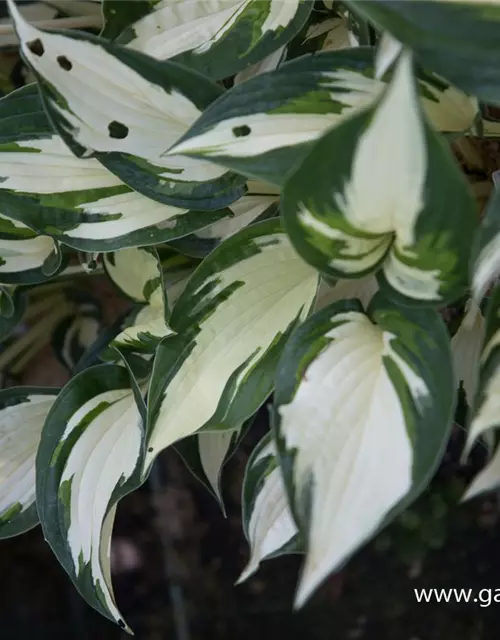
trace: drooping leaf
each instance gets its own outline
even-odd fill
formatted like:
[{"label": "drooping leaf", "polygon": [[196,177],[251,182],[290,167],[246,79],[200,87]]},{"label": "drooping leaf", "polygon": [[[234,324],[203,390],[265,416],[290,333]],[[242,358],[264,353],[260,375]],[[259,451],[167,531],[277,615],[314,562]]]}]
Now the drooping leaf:
[{"label": "drooping leaf", "polygon": [[46,32],[30,26],[19,13],[13,1],[9,0],[9,8],[21,41],[21,52],[36,74],[46,108],[53,124],[65,142],[78,157],[94,156],[125,183],[140,193],[164,204],[184,208],[220,210],[244,194],[244,181],[241,177],[228,174],[220,167],[207,162],[183,158],[163,157],[164,152],[183,134],[207,106],[221,94],[222,89],[200,74],[171,62],[160,62],[137,52],[114,45],[102,39],[79,32]]},{"label": "drooping leaf", "polygon": [[243,524],[245,535],[250,545],[250,558],[237,583],[243,582],[256,571],[262,561],[287,553],[297,552],[300,548],[298,530],[291,513],[283,479],[276,455],[275,445],[269,434],[261,440],[252,453],[248,461],[242,488]]},{"label": "drooping leaf", "polygon": [[90,368],[72,379],[62,390],[47,417],[36,461],[36,486],[38,511],[45,538],[84,599],[98,611],[124,628],[125,624],[115,602],[110,576],[110,542],[117,502],[142,482],[140,472],[143,453],[143,434],[141,411],[137,405],[130,375],[124,367],[106,364]]},{"label": "drooping leaf", "polygon": [[496,78],[496,73],[500,60],[500,35],[498,29],[500,18],[500,6],[495,2],[484,2],[472,0],[440,1],[371,0],[367,2],[358,0],[351,0],[346,3],[374,23],[378,28],[386,30],[396,38],[414,51],[424,66],[440,74],[465,91],[477,96],[484,101],[500,103],[500,91]]},{"label": "drooping leaf", "polygon": [[104,255],[104,263],[106,271],[114,283],[130,298],[143,306],[134,313],[130,325],[113,340],[112,345],[119,348],[132,348],[137,349],[155,347],[159,340],[172,333],[167,324],[168,307],[161,263],[157,251],[152,248],[136,248],[123,250]]},{"label": "drooping leaf", "polygon": [[[305,56],[283,65],[277,70],[252,79],[229,90],[203,113],[183,138],[178,141],[168,153],[182,154],[195,158],[205,158],[251,177],[282,185],[290,173],[306,156],[312,144],[332,127],[342,122],[348,117],[374,103],[384,91],[387,83],[374,77],[374,50],[368,46]],[[477,103],[432,74],[423,74],[418,86],[423,108],[435,126],[445,131],[463,131],[471,127],[477,112]]]},{"label": "drooping leaf", "polygon": [[45,281],[54,276],[63,265],[61,252],[57,243],[51,238],[47,236],[39,236],[31,238],[25,238],[11,237],[7,239],[5,235],[0,238],[0,282],[8,284],[32,284]]},{"label": "drooping leaf", "polygon": [[295,331],[285,349],[277,373],[274,416],[279,456],[294,514],[306,542],[307,551],[295,602],[297,607],[302,605],[331,572],[339,568],[354,551],[390,520],[396,510],[408,504],[424,489],[441,457],[453,419],[456,395],[447,331],[438,313],[431,309],[412,309],[387,302],[379,292],[372,302],[366,314],[357,299],[337,302],[314,315]]},{"label": "drooping leaf", "polygon": [[44,111],[35,85],[31,85],[0,99],[0,212],[10,217],[2,220],[1,228],[8,232],[13,225],[17,234],[23,222],[39,233],[49,235],[70,246],[86,251],[107,251],[128,246],[147,245],[168,241],[196,231],[231,214],[230,210],[215,212],[192,211],[159,203],[135,192],[93,158],[76,158],[54,131]]},{"label": "drooping leaf", "polygon": [[[285,45],[299,32],[306,22],[312,9],[312,3],[307,0],[161,0],[150,7],[150,13],[129,26],[118,39],[120,43],[161,60],[172,59],[216,79],[228,77],[259,61],[274,51]],[[122,3],[123,11],[129,11],[126,3]]]},{"label": "drooping leaf", "polygon": [[312,304],[317,286],[317,277],[314,271],[298,257],[276,218],[249,226],[223,242],[206,258],[192,275],[171,314],[170,327],[177,334],[163,340],[157,350],[149,393],[147,466],[151,464],[159,451],[196,432],[234,429],[256,412],[273,389],[276,362],[293,327],[306,316]]},{"label": "drooping leaf", "polygon": [[0,539],[20,534],[38,524],[38,518],[35,501],[35,459],[45,419],[56,397],[59,390],[33,387],[16,387],[0,391],[0,476]]},{"label": "drooping leaf", "polygon": [[[468,186],[450,152],[422,116],[418,102],[410,57],[404,53],[386,91],[376,105],[342,123],[325,135],[315,146],[286,184],[281,202],[285,227],[297,251],[310,263],[329,276],[344,278],[359,277],[377,270],[381,285],[390,295],[407,303],[444,304],[462,295],[467,287],[470,243],[477,221],[474,202]],[[341,154],[331,153],[335,148],[344,150]]]}]

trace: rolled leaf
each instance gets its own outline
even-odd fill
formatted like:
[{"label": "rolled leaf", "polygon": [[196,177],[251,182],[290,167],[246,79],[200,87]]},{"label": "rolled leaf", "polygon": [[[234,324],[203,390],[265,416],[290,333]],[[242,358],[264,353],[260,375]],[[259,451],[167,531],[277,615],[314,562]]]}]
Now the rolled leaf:
[{"label": "rolled leaf", "polygon": [[[207,109],[186,134],[170,149],[169,154],[181,154],[196,158],[205,158],[251,177],[282,185],[290,173],[308,153],[312,143],[348,117],[374,103],[384,91],[387,82],[374,78],[374,50],[368,46],[305,56],[283,65],[277,70],[252,79],[234,87]],[[436,127],[449,132],[463,132],[471,127],[478,110],[477,103],[436,76],[423,72],[417,87],[423,108]]]},{"label": "rolled leaf", "polygon": [[0,474],[0,539],[17,535],[37,525],[38,519],[35,501],[35,459],[45,419],[53,404],[59,390],[33,387],[17,387],[0,391]]},{"label": "rolled leaf", "polygon": [[36,461],[37,504],[44,535],[58,559],[85,600],[98,611],[124,628],[125,624],[115,602],[110,576],[110,542],[117,502],[142,482],[140,472],[143,453],[143,432],[141,412],[137,406],[130,375],[124,367],[113,365],[100,365],[88,369],[71,380],[62,390],[47,417]]},{"label": "rolled leaf", "polygon": [[294,515],[306,543],[306,556],[295,601],[300,608],[331,572],[340,568],[352,553],[392,519],[396,511],[410,503],[424,489],[441,458],[453,419],[456,395],[447,331],[437,311],[396,306],[377,293],[366,314],[358,300],[349,300],[335,303],[312,316],[293,334],[285,349],[277,374],[274,415],[279,457]]},{"label": "rolled leaf", "polygon": [[10,217],[2,217],[0,229],[6,232],[19,234],[24,223],[39,233],[49,235],[70,246],[87,251],[107,251],[128,246],[147,245],[168,241],[196,231],[231,214],[229,210],[217,212],[198,212],[159,203],[135,192],[93,158],[76,158],[55,132],[44,111],[35,84],[0,99],[0,212]]},{"label": "rolled leaf", "polygon": [[150,465],[159,451],[196,432],[234,429],[256,412],[273,389],[275,366],[290,332],[308,313],[316,293],[317,277],[314,271],[297,256],[276,219],[254,224],[224,241],[206,258],[192,275],[171,314],[170,327],[177,334],[163,340],[156,353],[148,401],[148,439],[146,465]]},{"label": "rolled leaf", "polygon": [[288,502],[288,498],[277,458],[275,445],[268,433],[256,447],[248,460],[242,489],[243,525],[245,535],[250,545],[250,559],[238,580],[239,584],[255,573],[263,560],[270,559],[286,553],[297,552],[299,548],[298,530],[291,513]]},{"label": "rolled leaf", "polygon": [[[356,278],[378,270],[381,286],[392,296],[408,304],[444,304],[462,295],[467,288],[470,241],[477,223],[475,204],[467,184],[450,152],[422,116],[412,73],[411,59],[406,52],[401,58],[390,84],[376,105],[340,124],[321,139],[286,184],[282,199],[283,221],[296,250],[310,263],[329,276],[344,278]],[[342,154],[331,153],[335,148],[344,149]]]},{"label": "rolled leaf", "polygon": [[243,193],[243,180],[208,162],[182,158],[164,158],[163,154],[190,126],[207,106],[222,93],[222,89],[200,74],[173,63],[162,63],[142,54],[113,45],[102,39],[79,32],[45,32],[29,25],[19,13],[14,2],[9,0],[9,7],[20,40],[22,54],[35,72],[46,108],[53,124],[72,151],[79,157],[96,156],[104,165],[135,190],[162,203],[183,208],[219,210],[236,199]]},{"label": "rolled leaf", "polygon": [[[161,0],[151,6],[149,14],[130,25],[116,41],[161,60],[172,59],[216,79],[228,77],[261,60],[290,41],[304,27],[312,8],[310,0]],[[126,1],[120,7],[121,12],[136,11],[135,7],[128,8]],[[116,17],[123,20],[116,12]]]}]

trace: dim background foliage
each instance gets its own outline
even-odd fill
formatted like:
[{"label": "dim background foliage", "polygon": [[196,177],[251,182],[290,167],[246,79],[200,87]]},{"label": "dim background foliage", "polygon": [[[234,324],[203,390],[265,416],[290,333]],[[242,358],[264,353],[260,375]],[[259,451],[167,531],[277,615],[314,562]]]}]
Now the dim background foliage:
[{"label": "dim background foliage", "polygon": [[[300,640],[345,640],[359,638],[393,640],[496,640],[500,632],[500,610],[496,604],[484,609],[475,604],[419,604],[414,599],[413,588],[499,588],[500,558],[498,539],[500,506],[496,494],[456,507],[464,488],[484,462],[484,452],[478,446],[467,467],[458,464],[463,442],[461,405],[448,451],[436,477],[418,502],[350,561],[347,569],[331,577],[300,613],[290,612],[300,559],[289,555],[264,563],[257,574],[239,587],[232,586],[247,561],[248,549],[242,534],[240,488],[248,455],[268,428],[267,408],[263,408],[224,472],[223,485],[228,519],[223,519],[219,507],[171,449],[160,456],[159,472],[146,484],[120,502],[112,545],[113,584],[122,612],[140,640],[202,640],[206,638],[249,640],[281,637]],[[92,640],[128,638],[121,630],[105,620],[84,603],[53,556],[38,527],[23,536],[3,541],[0,547],[0,640],[17,640],[22,638]],[[0,96],[26,83],[26,70],[15,49],[0,50]],[[30,369],[29,384],[63,383],[66,375],[49,348],[40,353]],[[472,182],[481,182],[500,166],[499,143],[476,143],[483,167],[464,167]],[[126,304],[97,277],[88,279],[87,292],[107,301],[103,316],[108,323]],[[318,46],[316,41],[299,48],[303,33],[289,47],[293,57]],[[325,13],[318,8],[310,20],[319,21]],[[6,4],[0,1],[0,18],[7,16]]]}]

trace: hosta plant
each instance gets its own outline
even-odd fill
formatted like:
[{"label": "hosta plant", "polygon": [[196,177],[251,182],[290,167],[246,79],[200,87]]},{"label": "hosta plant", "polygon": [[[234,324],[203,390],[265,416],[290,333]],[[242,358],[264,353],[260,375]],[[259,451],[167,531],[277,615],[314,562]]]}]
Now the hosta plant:
[{"label": "hosta plant", "polygon": [[[496,3],[437,1],[311,2],[307,0],[160,0],[144,2],[103,1],[101,35],[75,30],[41,29],[10,0],[8,6],[22,55],[36,81],[0,99],[0,300],[4,386],[0,416],[0,537],[14,536],[40,523],[47,542],[87,603],[126,629],[112,586],[109,548],[118,501],[145,482],[160,451],[173,446],[222,506],[221,471],[262,404],[269,403],[272,427],[250,456],[243,482],[243,530],[249,542],[249,561],[239,580],[253,574],[263,560],[291,551],[304,555],[294,604],[301,607],[332,572],[411,504],[427,486],[444,455],[461,385],[469,408],[466,456],[478,438],[487,441],[491,459],[466,492],[469,497],[499,485],[500,453],[494,449],[500,399],[500,292],[495,288],[500,268],[500,196],[478,154],[477,139],[499,135],[493,113],[500,102],[498,75],[500,5]],[[14,385],[11,378],[28,367],[34,349],[51,340],[72,378],[61,388]],[[91,293],[94,276],[107,278],[132,303],[107,326]],[[89,298],[77,293],[86,280]]]}]

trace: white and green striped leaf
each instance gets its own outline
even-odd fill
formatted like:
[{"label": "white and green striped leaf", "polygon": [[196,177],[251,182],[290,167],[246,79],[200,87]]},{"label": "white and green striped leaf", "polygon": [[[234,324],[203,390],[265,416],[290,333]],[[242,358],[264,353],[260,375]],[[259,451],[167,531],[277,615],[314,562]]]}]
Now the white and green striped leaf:
[{"label": "white and green striped leaf", "polygon": [[[369,47],[358,47],[353,49],[318,53],[313,56],[305,56],[283,65],[277,70],[252,79],[231,89],[215,103],[208,107],[187,133],[170,149],[169,154],[182,154],[195,158],[205,158],[248,176],[283,185],[287,177],[306,155],[312,144],[330,129],[354,114],[374,103],[384,91],[387,82],[374,78],[374,50]],[[432,74],[422,73],[418,85],[422,107],[436,127],[447,132],[463,132],[471,127],[478,110],[476,102]]]},{"label": "white and green striped leaf", "polygon": [[[375,106],[353,116],[330,131],[317,143],[298,169],[288,180],[282,198],[282,210],[285,227],[295,247],[305,260],[327,275],[342,278],[356,278],[378,270],[380,284],[390,295],[407,303],[444,304],[462,295],[467,288],[470,241],[477,223],[475,204],[467,183],[449,150],[425,121],[420,109],[409,54],[403,54],[389,86]],[[332,149],[343,149],[341,154],[332,153]]]},{"label": "white and green striped leaf", "polygon": [[394,37],[414,51],[418,59],[424,66],[437,72],[462,89],[476,96],[486,103],[500,103],[500,92],[496,77],[496,72],[500,63],[500,35],[498,29],[500,18],[500,7],[497,2],[472,0],[440,1],[372,0],[368,1],[351,0],[346,3],[362,16],[373,22],[379,29],[388,31]]},{"label": "white and green striped leaf", "polygon": [[201,430],[208,431],[234,429],[256,412],[273,389],[276,364],[289,334],[300,319],[305,318],[313,302],[317,286],[317,274],[297,256],[278,220],[273,219],[255,224],[225,240],[204,260],[191,277],[173,309],[170,319],[170,327],[176,334],[163,340],[156,353],[148,401],[148,443],[146,464],[150,465],[159,451]]},{"label": "white and green striped leaf", "polygon": [[252,453],[247,464],[242,491],[243,518],[243,529],[250,546],[250,558],[237,583],[243,582],[256,572],[261,562],[286,553],[298,552],[299,548],[298,530],[291,513],[281,471],[276,455],[276,447],[269,434],[261,440]]},{"label": "white and green striped leaf", "polygon": [[[471,416],[464,453],[464,458],[468,455],[473,446],[479,438],[496,434],[500,424],[500,289],[497,287],[492,294],[487,306],[484,330],[484,339],[481,346],[481,355],[479,361],[479,369],[476,373],[477,390],[475,394]],[[497,488],[500,484],[500,450],[498,446],[495,454],[482,471],[478,474],[469,487],[465,495],[466,499]]]},{"label": "white and green striped leaf", "polygon": [[243,194],[243,178],[226,173],[221,167],[207,162],[183,158],[163,157],[164,152],[185,132],[207,106],[222,93],[222,89],[202,75],[170,62],[159,62],[147,56],[80,32],[46,32],[31,26],[20,15],[13,0],[9,0],[9,7],[20,39],[22,54],[35,72],[49,116],[65,142],[78,157],[96,156],[105,166],[133,189],[163,204],[184,208],[219,210]]},{"label": "white and green striped leaf", "polygon": [[[207,212],[195,211],[163,204],[135,192],[93,158],[76,158],[53,129],[44,111],[35,84],[12,93],[0,100],[0,211],[11,218],[11,226],[24,222],[39,233],[50,235],[67,245],[86,251],[107,251],[118,248],[170,241],[203,228],[230,215],[230,210]],[[7,229],[9,218],[0,226]]]},{"label": "white and green striped leaf", "polygon": [[137,405],[130,375],[124,367],[113,365],[101,365],[88,369],[71,380],[62,390],[47,417],[37,458],[37,506],[45,538],[81,594],[92,607],[124,628],[125,624],[115,602],[110,573],[110,543],[117,502],[142,482],[140,472],[143,454],[143,426],[141,412]]},{"label": "white and green striped leaf", "polygon": [[475,301],[479,304],[489,288],[497,279],[500,275],[500,188],[495,188],[492,192],[479,229],[474,240],[470,262],[471,270],[470,276],[472,291]]},{"label": "white and green striped leaf", "polygon": [[447,331],[436,310],[399,307],[377,293],[366,314],[358,300],[337,302],[312,316],[293,335],[286,346],[277,374],[274,414],[279,457],[294,515],[306,543],[306,556],[295,600],[296,607],[301,607],[331,572],[339,569],[354,552],[425,488],[443,452],[454,414],[456,390]]},{"label": "white and green striped leaf", "polygon": [[59,390],[33,387],[17,387],[0,391],[0,475],[0,538],[10,537],[22,533],[38,524],[38,518],[35,501],[35,460],[43,426],[47,415],[56,397]]},{"label": "white and green striped leaf", "polygon": [[0,282],[10,284],[32,284],[45,281],[54,276],[63,265],[61,252],[59,246],[49,236],[38,236],[30,238],[8,237],[4,234],[0,239]]},{"label": "white and green striped leaf", "polygon": [[[308,0],[161,0],[151,6],[149,14],[132,23],[116,41],[161,60],[172,59],[216,79],[228,77],[255,63],[286,44],[299,32],[306,22],[313,4]],[[121,12],[136,11],[135,7],[129,8],[126,2],[120,6]],[[116,19],[123,21],[123,16],[115,15]]]},{"label": "white and green striped leaf", "polygon": [[129,298],[143,305],[134,316],[130,326],[123,330],[112,342],[113,347],[139,349],[153,345],[155,347],[159,340],[172,333],[167,324],[168,310],[162,267],[158,254],[154,248],[135,248],[122,250],[104,256],[104,263],[106,271],[111,279]]}]

